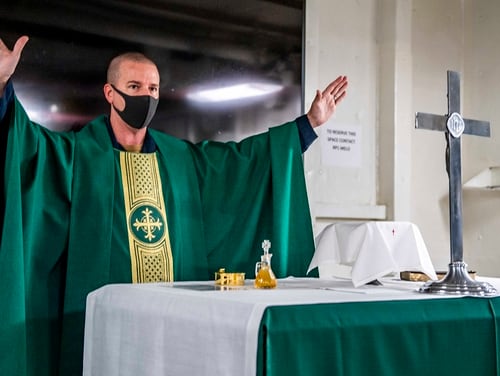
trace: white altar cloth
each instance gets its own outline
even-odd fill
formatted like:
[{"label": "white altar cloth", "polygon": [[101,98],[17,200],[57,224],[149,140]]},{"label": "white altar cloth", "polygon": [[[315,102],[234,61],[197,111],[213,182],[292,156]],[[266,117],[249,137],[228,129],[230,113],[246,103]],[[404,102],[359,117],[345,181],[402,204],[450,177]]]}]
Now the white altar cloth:
[{"label": "white altar cloth", "polygon": [[[383,280],[383,286],[370,286],[353,287],[351,281],[338,279],[325,280],[313,278],[291,278],[278,280],[278,288],[270,290],[253,289],[252,281],[246,281],[246,286],[233,290],[222,290],[214,286],[214,282],[178,282],[167,284],[126,284],[105,286],[89,294],[87,301],[83,376],[158,376],[163,375],[180,376],[191,375],[224,376],[241,375],[254,376],[256,372],[258,337],[260,322],[265,308],[269,306],[324,303],[445,298],[458,298],[453,296],[422,294],[415,291],[423,284],[416,282]],[[500,280],[495,280],[495,286],[500,291]]]},{"label": "white altar cloth", "polygon": [[392,273],[398,273],[402,271],[416,271],[424,273],[434,280],[438,279],[426,246],[419,230],[414,224],[407,222],[374,221],[370,222],[355,223],[347,222],[328,225],[316,238],[316,250],[311,261],[308,272],[317,267],[329,264],[337,264],[351,266],[351,276],[353,285],[357,287]]}]

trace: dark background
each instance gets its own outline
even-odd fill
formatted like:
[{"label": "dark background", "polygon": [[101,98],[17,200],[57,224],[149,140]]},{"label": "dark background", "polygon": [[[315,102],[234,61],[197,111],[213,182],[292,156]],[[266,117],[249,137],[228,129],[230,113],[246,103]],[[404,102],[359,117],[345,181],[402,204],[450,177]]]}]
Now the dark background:
[{"label": "dark background", "polygon": [[[13,4],[0,4],[0,36],[10,49],[19,36],[27,35],[31,37],[24,50],[21,61],[13,78],[16,93],[33,120],[51,129],[62,130],[80,127],[95,116],[109,111],[109,106],[104,99],[102,90],[107,66],[112,57],[124,51],[141,51],[157,63],[161,77],[160,101],[157,114],[151,126],[179,137],[197,141],[204,139],[225,140],[239,139],[293,119],[302,113],[302,84],[303,0],[143,0],[131,1],[99,0],[75,1],[61,0],[39,1],[17,1]],[[187,92],[200,85],[239,82],[253,80],[282,84],[284,88],[278,93],[256,99],[208,105],[193,104],[185,98]]]}]

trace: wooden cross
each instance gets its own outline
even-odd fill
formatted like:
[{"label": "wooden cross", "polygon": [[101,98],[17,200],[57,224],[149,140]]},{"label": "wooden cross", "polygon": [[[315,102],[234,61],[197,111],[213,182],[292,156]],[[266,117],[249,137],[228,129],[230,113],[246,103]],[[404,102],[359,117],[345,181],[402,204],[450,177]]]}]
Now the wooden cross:
[{"label": "wooden cross", "polygon": [[448,91],[448,114],[444,116],[417,112],[415,127],[421,129],[435,130],[445,132],[447,142],[446,157],[446,163],[449,180],[450,243],[451,260],[448,273],[442,280],[428,282],[420,290],[421,292],[451,294],[482,295],[496,295],[496,291],[490,284],[477,282],[469,277],[467,266],[463,260],[463,228],[462,213],[461,138],[462,134],[467,134],[486,137],[490,137],[490,126],[489,122],[468,119],[463,119],[460,113],[460,78],[458,72],[448,71],[447,81]]}]

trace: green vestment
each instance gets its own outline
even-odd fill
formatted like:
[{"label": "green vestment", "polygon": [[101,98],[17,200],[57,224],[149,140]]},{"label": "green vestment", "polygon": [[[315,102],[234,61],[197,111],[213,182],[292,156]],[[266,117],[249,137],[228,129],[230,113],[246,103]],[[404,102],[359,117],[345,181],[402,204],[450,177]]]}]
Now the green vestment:
[{"label": "green vestment", "polygon": [[[78,132],[56,133],[31,122],[16,98],[2,125],[3,193],[1,201],[0,277],[3,281],[0,294],[1,303],[0,334],[0,371],[6,375],[29,376],[58,375],[81,375],[85,302],[88,293],[106,284],[130,282],[130,264],[119,259],[129,251],[123,248],[120,239],[127,239],[123,210],[117,209],[123,201],[123,191],[117,168],[117,152],[112,146],[104,117],[97,118]],[[295,123],[289,123],[236,143],[207,142],[192,144],[153,130],[149,131],[156,143],[173,256],[175,280],[205,280],[214,278],[214,272],[223,266],[228,271],[246,272],[247,278],[253,278],[255,261],[260,260],[262,240],[269,239],[272,243],[272,268],[277,277],[304,276],[314,248],[298,133]]]}]

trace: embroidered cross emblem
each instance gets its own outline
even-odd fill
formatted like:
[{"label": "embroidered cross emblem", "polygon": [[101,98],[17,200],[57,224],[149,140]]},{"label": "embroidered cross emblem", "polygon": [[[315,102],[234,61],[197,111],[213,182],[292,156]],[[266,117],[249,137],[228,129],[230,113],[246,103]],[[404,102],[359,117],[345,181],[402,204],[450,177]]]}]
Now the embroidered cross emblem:
[{"label": "embroidered cross emblem", "polygon": [[141,231],[146,234],[143,236],[150,242],[156,238],[155,232],[160,231],[162,228],[163,224],[160,218],[155,218],[152,211],[147,207],[140,212],[144,215],[140,218],[135,218],[135,223],[134,221],[133,226],[137,232]]}]

